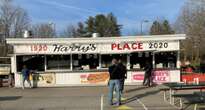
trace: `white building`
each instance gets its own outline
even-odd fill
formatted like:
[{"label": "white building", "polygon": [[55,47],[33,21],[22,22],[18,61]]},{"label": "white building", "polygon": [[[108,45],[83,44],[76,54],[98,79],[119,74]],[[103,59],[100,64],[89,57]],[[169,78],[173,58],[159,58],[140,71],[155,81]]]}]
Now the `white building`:
[{"label": "white building", "polygon": [[25,63],[30,70],[35,70],[35,74],[33,74],[33,80],[34,86],[42,87],[43,86],[52,86],[91,85],[104,85],[107,83],[109,76],[107,69],[111,62],[112,58],[122,59],[123,63],[127,66],[128,72],[128,76],[126,80],[126,84],[141,84],[143,80],[144,74],[143,67],[146,61],[152,62],[154,68],[153,77],[153,81],[157,83],[170,82],[180,82],[180,61],[179,57],[180,41],[185,39],[185,34],[176,34],[174,35],[163,35],[141,36],[108,37],[88,38],[11,38],[7,39],[7,43],[14,47],[14,52],[12,55],[12,70],[15,74],[15,86],[18,87],[21,85],[21,79],[20,75],[22,67]]}]

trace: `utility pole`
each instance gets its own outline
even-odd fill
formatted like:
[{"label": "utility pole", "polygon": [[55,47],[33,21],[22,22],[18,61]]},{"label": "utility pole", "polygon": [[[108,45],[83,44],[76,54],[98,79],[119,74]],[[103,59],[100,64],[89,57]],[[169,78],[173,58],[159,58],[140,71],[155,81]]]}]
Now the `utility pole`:
[{"label": "utility pole", "polygon": [[150,21],[146,20],[142,20],[140,23],[141,28],[140,26],[141,29],[141,35],[143,35],[142,29],[143,27],[143,23],[146,23]]}]

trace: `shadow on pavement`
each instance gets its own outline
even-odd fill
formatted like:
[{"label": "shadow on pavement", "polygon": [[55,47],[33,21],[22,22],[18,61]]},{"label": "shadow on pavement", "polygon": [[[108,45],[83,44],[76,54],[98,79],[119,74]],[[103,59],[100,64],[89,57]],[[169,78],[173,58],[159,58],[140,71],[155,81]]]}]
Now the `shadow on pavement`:
[{"label": "shadow on pavement", "polygon": [[126,104],[134,101],[143,97],[145,97],[151,95],[156,94],[160,92],[160,90],[156,90],[152,91],[146,92],[142,94],[138,94],[132,97],[127,99],[128,100],[123,101],[122,104]]},{"label": "shadow on pavement", "polygon": [[[184,98],[186,102],[182,102],[185,104],[184,110],[188,109],[190,107],[195,105],[196,103],[198,107],[205,105],[205,103],[204,94],[203,96],[199,96],[187,95],[186,97],[182,97]],[[205,109],[200,108],[203,110],[205,110]],[[197,92],[194,93],[197,94]],[[193,106],[192,108],[194,108]],[[199,95],[199,92],[198,93]]]},{"label": "shadow on pavement", "polygon": [[0,97],[0,101],[10,101],[17,100],[23,97],[21,96],[3,96],[5,97]]},{"label": "shadow on pavement", "polygon": [[125,93],[129,93],[134,92],[140,90],[150,88],[146,86],[141,86],[143,87],[139,87],[131,89],[125,91]]}]

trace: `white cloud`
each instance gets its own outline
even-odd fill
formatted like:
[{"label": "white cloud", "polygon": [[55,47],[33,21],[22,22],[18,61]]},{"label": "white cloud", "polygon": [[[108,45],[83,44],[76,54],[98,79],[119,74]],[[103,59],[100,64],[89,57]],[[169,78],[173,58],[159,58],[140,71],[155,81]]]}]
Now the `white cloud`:
[{"label": "white cloud", "polygon": [[73,9],[79,11],[93,14],[99,13],[101,13],[94,10],[81,8],[76,6],[66,4],[58,3],[54,1],[40,0],[38,1],[41,3],[43,3],[48,5],[52,5],[56,7],[63,8]]}]

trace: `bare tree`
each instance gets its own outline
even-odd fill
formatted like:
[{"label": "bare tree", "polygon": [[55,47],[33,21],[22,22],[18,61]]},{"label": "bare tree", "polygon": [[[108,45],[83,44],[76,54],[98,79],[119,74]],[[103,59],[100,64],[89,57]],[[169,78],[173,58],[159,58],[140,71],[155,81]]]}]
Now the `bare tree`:
[{"label": "bare tree", "polygon": [[76,37],[76,28],[72,25],[67,25],[67,26],[63,33],[62,32],[62,37]]},{"label": "bare tree", "polygon": [[10,32],[11,26],[14,20],[14,16],[15,16],[17,10],[16,9],[12,4],[12,2],[11,4],[12,0],[1,0],[0,9],[1,24],[3,25],[3,33],[5,38],[6,36],[6,38],[10,36]]},{"label": "bare tree", "polygon": [[48,38],[55,37],[56,33],[55,30],[55,26],[52,25],[54,24],[48,23],[40,23],[42,24],[37,24],[32,26],[31,28],[33,37],[42,38]]},{"label": "bare tree", "polygon": [[14,21],[13,28],[13,36],[16,37],[22,37],[22,35],[23,31],[28,29],[30,21],[30,20],[26,11],[23,9],[19,7],[17,10]]},{"label": "bare tree", "polygon": [[183,56],[184,60],[190,59],[193,63],[199,63],[200,61],[200,57],[204,55],[205,55],[204,50],[203,52],[202,47],[205,47],[205,18],[205,1],[203,0],[188,0],[184,6],[181,11],[181,13],[176,22],[175,30],[179,32],[177,33],[186,33],[188,37],[186,41],[182,44],[183,51]]},{"label": "bare tree", "polygon": [[28,15],[26,11],[20,7],[18,7],[12,4],[12,0],[1,0],[0,5],[0,22],[2,23],[0,23],[3,29],[2,28],[2,32],[5,38],[11,37],[11,35],[14,37],[18,37],[22,36],[22,31],[26,29],[27,29],[27,28],[29,24],[29,19]]},{"label": "bare tree", "polygon": [[0,56],[4,56],[6,55],[9,50],[10,52],[10,48],[5,42],[5,38],[8,38],[12,36],[16,37],[16,36],[20,37],[23,30],[28,26],[29,22],[28,16],[25,10],[21,8],[14,5],[12,0],[0,0],[0,25],[1,37],[1,41],[2,41],[0,45],[1,46],[0,51],[1,51]]}]

